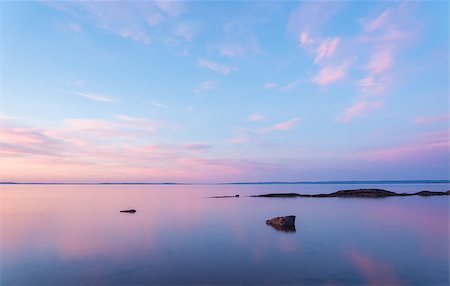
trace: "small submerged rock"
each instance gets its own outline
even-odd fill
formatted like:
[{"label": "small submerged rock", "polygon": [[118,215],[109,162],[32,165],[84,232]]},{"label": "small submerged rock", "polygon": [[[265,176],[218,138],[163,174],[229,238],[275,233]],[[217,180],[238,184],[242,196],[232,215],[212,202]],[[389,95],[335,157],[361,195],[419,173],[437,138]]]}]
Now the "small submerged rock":
[{"label": "small submerged rock", "polygon": [[295,226],[295,218],[297,217],[292,215],[290,216],[277,217],[267,220],[266,219],[266,224],[267,224],[273,227],[278,230],[288,232],[294,232],[296,231]]},{"label": "small submerged rock", "polygon": [[136,213],[136,210],[134,209],[129,209],[127,210],[122,210],[119,212],[128,213]]}]

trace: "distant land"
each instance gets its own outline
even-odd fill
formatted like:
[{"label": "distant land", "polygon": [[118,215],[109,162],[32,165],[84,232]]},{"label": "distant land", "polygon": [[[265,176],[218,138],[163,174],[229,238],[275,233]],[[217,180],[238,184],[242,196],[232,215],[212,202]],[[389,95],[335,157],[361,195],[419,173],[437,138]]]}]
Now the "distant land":
[{"label": "distant land", "polygon": [[0,185],[20,184],[33,185],[285,185],[290,184],[295,185],[299,184],[303,185],[326,184],[392,184],[429,184],[450,183],[450,180],[372,180],[366,181],[351,180],[347,181],[304,181],[286,182],[280,181],[276,182],[236,182],[214,183],[186,183],[164,182],[105,182],[93,183],[81,182],[77,183],[71,182],[66,183],[50,182],[0,182]]}]

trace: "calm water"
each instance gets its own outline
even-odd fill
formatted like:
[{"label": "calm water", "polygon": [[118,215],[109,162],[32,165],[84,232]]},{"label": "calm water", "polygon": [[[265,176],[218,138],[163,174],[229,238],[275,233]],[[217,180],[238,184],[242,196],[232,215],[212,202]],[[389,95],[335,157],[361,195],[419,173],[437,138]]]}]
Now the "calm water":
[{"label": "calm water", "polygon": [[[422,190],[448,191],[449,184],[429,184],[423,185],[259,185],[198,186],[64,185],[3,185],[0,191],[0,251],[0,285],[28,284],[56,285],[101,284],[302,284],[310,285],[393,284],[449,285],[449,197],[399,197],[380,199],[304,198],[250,198],[245,195],[278,192],[320,193],[364,187],[379,187],[398,192],[414,192]],[[265,224],[265,220],[273,216],[297,215],[296,232],[280,232]],[[205,198],[209,196],[241,194],[240,198],[215,199]],[[120,209],[136,208],[137,214],[118,213]]]}]

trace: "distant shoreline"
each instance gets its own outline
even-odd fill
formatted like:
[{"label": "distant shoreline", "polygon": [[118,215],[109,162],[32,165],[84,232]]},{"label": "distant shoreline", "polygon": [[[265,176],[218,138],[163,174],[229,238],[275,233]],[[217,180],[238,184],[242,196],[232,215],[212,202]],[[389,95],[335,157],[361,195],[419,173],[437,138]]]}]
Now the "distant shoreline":
[{"label": "distant shoreline", "polygon": [[354,184],[446,184],[450,183],[450,180],[378,180],[363,181],[351,180],[349,181],[308,181],[286,182],[236,182],[214,183],[186,183],[164,182],[105,182],[93,183],[81,182],[77,183],[71,182],[66,183],[60,182],[0,182],[0,185],[316,185],[339,184],[347,184],[345,185]]}]

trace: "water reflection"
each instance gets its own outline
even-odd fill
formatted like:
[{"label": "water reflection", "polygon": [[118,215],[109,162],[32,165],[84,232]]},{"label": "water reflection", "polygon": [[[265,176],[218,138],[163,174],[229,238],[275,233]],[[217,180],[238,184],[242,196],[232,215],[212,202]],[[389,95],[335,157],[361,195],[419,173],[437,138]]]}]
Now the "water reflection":
[{"label": "water reflection", "polygon": [[365,278],[365,284],[370,285],[401,285],[400,281],[397,278],[392,265],[390,262],[384,261],[379,260],[372,256],[367,253],[354,249],[352,249],[347,252],[347,254],[350,260]]},{"label": "water reflection", "polygon": [[[449,285],[449,211],[448,198],[390,198],[383,200],[333,199],[281,199],[259,200],[242,195],[239,199],[215,200],[204,198],[220,194],[268,193],[267,185],[247,190],[247,186],[232,187],[212,186],[14,186],[0,190],[1,285],[20,284],[248,284],[334,285],[391,284],[428,284]],[[296,223],[301,227],[301,235],[296,234],[296,226],[284,227],[270,226],[275,230],[268,229],[264,222],[267,218],[289,213],[298,214]],[[137,209],[135,214],[119,213],[119,209]],[[285,191],[277,186],[277,191]]]},{"label": "water reflection", "polygon": [[294,233],[296,232],[296,228],[295,225],[288,225],[284,226],[275,224],[266,224],[269,226],[278,231],[283,232]]}]

